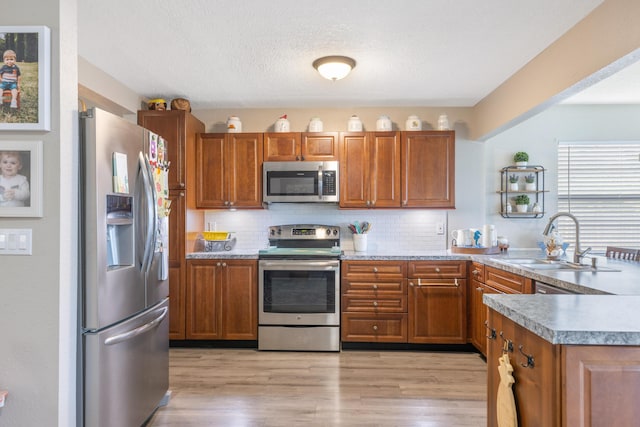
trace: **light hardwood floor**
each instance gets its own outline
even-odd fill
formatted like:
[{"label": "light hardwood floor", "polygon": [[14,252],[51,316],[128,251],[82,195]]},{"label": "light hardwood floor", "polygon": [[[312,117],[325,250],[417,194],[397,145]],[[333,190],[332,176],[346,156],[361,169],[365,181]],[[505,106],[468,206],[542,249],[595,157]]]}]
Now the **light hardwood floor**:
[{"label": "light hardwood floor", "polygon": [[235,426],[364,426],[368,427],[385,426],[486,426],[486,363],[475,353],[461,353],[401,351],[359,351],[349,350],[336,353],[290,352],[267,352],[248,349],[174,349],[170,349],[170,387],[172,395],[168,406],[159,409],[148,423],[148,427]]}]

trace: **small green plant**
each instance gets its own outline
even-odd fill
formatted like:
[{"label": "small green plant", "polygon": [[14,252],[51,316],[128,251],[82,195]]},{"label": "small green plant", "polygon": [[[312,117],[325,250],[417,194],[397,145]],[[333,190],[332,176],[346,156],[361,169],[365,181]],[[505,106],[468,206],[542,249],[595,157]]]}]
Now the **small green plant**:
[{"label": "small green plant", "polygon": [[518,205],[528,205],[530,202],[529,196],[525,194],[521,194],[515,197],[515,204]]},{"label": "small green plant", "polygon": [[528,162],[529,158],[529,155],[525,152],[521,152],[516,152],[514,156],[514,161],[517,162]]},{"label": "small green plant", "polygon": [[519,178],[519,177],[514,174],[513,174],[509,176],[509,182],[512,183],[517,183]]},{"label": "small green plant", "polygon": [[525,176],[525,182],[530,184],[535,182],[535,176],[532,174],[530,174]]}]

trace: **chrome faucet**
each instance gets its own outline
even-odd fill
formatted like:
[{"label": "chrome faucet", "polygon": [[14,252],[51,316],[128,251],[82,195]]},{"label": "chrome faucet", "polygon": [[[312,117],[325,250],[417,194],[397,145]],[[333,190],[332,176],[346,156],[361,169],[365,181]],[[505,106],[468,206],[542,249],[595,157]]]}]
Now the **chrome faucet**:
[{"label": "chrome faucet", "polygon": [[579,222],[577,218],[573,215],[567,212],[559,212],[552,216],[551,216],[543,232],[543,235],[547,236],[553,228],[553,222],[559,217],[564,216],[568,217],[574,221],[575,225],[575,250],[573,262],[579,264],[580,264],[582,259],[587,253],[591,251],[592,247],[589,247],[583,251],[580,250],[580,233]]}]

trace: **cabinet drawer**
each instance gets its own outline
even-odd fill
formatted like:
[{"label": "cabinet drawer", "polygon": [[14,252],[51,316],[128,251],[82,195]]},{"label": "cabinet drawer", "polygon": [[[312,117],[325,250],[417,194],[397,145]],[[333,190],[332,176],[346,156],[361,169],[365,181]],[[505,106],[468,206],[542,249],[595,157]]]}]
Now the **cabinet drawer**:
[{"label": "cabinet drawer", "polygon": [[400,313],[407,313],[407,296],[404,295],[392,297],[373,294],[363,295],[351,295],[342,297],[342,310],[350,312]]},{"label": "cabinet drawer", "polygon": [[432,278],[436,279],[441,278],[466,278],[466,271],[467,261],[410,261],[408,264],[408,278]]},{"label": "cabinet drawer", "polygon": [[343,261],[341,264],[341,273],[343,280],[353,279],[353,278],[369,280],[387,279],[401,279],[406,277],[406,262],[402,261]]},{"label": "cabinet drawer", "polygon": [[342,313],[342,341],[370,342],[407,342],[408,335],[407,330],[407,314],[366,314]]},{"label": "cabinet drawer", "polygon": [[474,262],[473,261],[470,265],[469,274],[469,278],[477,281],[483,283],[485,283],[485,265],[480,263]]},{"label": "cabinet drawer", "polygon": [[406,295],[406,279],[385,279],[383,280],[355,280],[349,279],[341,281],[342,295],[360,295],[363,293],[377,295],[375,296],[381,298],[385,296],[396,297],[399,295]]},{"label": "cabinet drawer", "polygon": [[489,266],[485,266],[485,283],[498,290],[507,293],[522,293],[527,294],[532,293],[532,283],[531,279],[513,273]]}]

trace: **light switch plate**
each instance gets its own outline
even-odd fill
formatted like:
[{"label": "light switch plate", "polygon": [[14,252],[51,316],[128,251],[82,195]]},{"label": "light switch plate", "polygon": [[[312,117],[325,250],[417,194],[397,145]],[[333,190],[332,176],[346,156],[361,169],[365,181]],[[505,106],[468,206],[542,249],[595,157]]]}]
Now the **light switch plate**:
[{"label": "light switch plate", "polygon": [[32,229],[0,229],[0,255],[32,255]]}]

